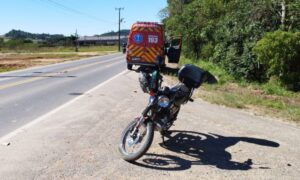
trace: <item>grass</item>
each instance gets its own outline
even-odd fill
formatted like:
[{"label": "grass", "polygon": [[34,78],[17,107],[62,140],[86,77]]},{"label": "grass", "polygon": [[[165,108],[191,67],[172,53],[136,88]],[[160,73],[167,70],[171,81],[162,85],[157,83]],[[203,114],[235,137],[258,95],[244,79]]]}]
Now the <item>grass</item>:
[{"label": "grass", "polygon": [[56,63],[84,58],[99,55],[103,55],[108,54],[113,52],[117,52],[117,46],[91,46],[83,47],[79,48],[79,52],[74,52],[74,47],[52,47],[44,48],[46,47],[32,49],[30,46],[22,49],[7,50],[3,49],[0,52],[0,72],[12,71],[13,70],[21,69],[34,66],[51,64]]},{"label": "grass", "polygon": [[[13,49],[3,48],[0,51],[2,53],[43,53],[56,52],[54,53],[63,52],[74,52],[75,54],[75,48],[73,47],[60,46],[52,47],[42,47],[26,46],[28,47],[23,46],[21,47],[17,47]],[[80,46],[79,48],[79,52],[95,52],[112,51],[117,52],[117,46]]]},{"label": "grass", "polygon": [[214,85],[204,84],[201,87],[195,94],[196,96],[201,98],[212,103],[228,106],[229,107],[247,109],[253,111],[259,115],[265,115],[273,117],[287,120],[291,120],[300,123],[300,92],[292,92],[287,90],[280,86],[280,85],[276,79],[271,80],[267,83],[253,83],[242,81],[236,80],[228,74],[221,68],[214,64],[210,62],[204,61],[193,61],[189,59],[183,58],[179,61],[183,64],[189,63],[190,64],[194,64],[208,71],[216,77],[218,81],[218,83]]},{"label": "grass", "polygon": [[34,66],[51,64],[56,63],[87,57],[89,57],[92,55],[88,55],[68,54],[8,54],[10,55],[0,56],[0,72],[4,72],[16,70]]},{"label": "grass", "polygon": [[13,66],[15,67],[5,66],[1,66],[0,64],[0,73],[3,72],[11,71],[19,69],[18,68],[18,67]]}]

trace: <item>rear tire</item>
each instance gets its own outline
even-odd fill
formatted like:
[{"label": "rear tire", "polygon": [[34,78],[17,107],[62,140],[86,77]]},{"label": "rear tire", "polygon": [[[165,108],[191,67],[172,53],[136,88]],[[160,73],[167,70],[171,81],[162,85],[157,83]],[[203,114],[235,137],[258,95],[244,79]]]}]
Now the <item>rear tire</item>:
[{"label": "rear tire", "polygon": [[123,131],[122,133],[121,140],[119,147],[119,151],[123,159],[129,162],[132,162],[138,159],[142,156],[144,155],[151,145],[153,140],[154,132],[153,123],[151,122],[146,122],[146,132],[144,136],[142,137],[142,141],[145,141],[141,146],[136,152],[132,153],[127,152],[126,147],[127,139],[129,135],[134,128],[137,122],[138,121],[133,121],[128,124],[128,125]]}]

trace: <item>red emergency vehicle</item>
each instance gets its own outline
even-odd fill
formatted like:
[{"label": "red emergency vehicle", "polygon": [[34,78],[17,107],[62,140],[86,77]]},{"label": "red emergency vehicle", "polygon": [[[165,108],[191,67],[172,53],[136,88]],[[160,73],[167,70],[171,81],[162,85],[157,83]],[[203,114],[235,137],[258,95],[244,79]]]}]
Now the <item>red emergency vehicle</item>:
[{"label": "red emergency vehicle", "polygon": [[[169,49],[173,51],[176,46],[172,47],[166,47],[166,42],[165,38],[163,25],[158,23],[148,22],[138,22],[133,24],[128,37],[126,56],[127,64],[128,69],[132,69],[132,65],[136,65],[155,66],[159,57],[163,60],[163,64],[165,64],[165,56]],[[176,58],[172,53],[172,59],[168,61],[178,63],[180,54],[181,44],[181,40],[180,43],[177,47],[178,51],[174,52],[177,53]]]}]

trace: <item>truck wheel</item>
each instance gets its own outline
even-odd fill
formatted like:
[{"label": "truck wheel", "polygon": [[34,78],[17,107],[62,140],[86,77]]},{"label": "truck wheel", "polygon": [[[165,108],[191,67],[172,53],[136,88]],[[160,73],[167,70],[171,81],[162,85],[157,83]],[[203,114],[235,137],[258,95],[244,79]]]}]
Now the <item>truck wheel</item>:
[{"label": "truck wheel", "polygon": [[132,70],[132,66],[134,65],[131,64],[127,64],[127,68],[128,70]]}]

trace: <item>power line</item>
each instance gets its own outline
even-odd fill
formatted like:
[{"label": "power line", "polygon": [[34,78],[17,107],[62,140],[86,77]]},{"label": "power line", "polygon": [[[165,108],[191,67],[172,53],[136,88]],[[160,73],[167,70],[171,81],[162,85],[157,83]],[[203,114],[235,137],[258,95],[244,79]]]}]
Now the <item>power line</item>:
[{"label": "power line", "polygon": [[109,23],[113,24],[117,24],[115,22],[111,22],[103,19],[101,19],[92,15],[86,13],[73,8],[67,6],[59,3],[53,0],[40,0],[46,3],[50,4],[55,7],[72,13],[79,15],[84,16],[97,21]]},{"label": "power line", "polygon": [[[43,5],[45,5],[52,8],[54,7],[55,8],[53,5],[53,4],[46,3],[45,4],[43,0],[32,0],[35,1],[41,5],[45,6]],[[69,13],[60,9],[62,11],[60,11],[62,14],[69,15]]]}]

